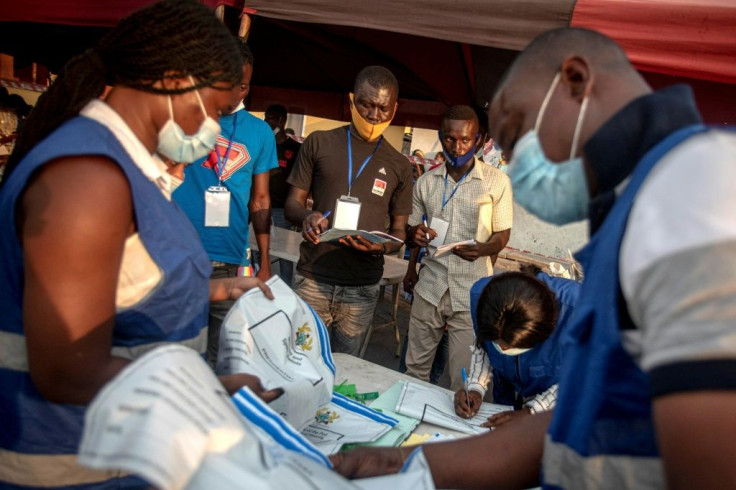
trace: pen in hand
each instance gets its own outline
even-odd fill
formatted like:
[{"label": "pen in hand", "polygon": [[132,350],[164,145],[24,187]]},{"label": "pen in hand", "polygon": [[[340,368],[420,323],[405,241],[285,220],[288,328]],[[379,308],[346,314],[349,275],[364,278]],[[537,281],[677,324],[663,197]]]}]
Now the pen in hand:
[{"label": "pen in hand", "polygon": [[[429,228],[428,225],[426,217],[426,215],[423,215],[422,217],[423,225],[426,227],[424,228]],[[425,232],[425,236],[428,242],[429,240],[430,242],[430,236],[428,232]]]},{"label": "pen in hand", "polygon": [[[327,219],[330,216],[331,212],[330,210],[329,210],[325,212],[318,222],[319,223],[323,220]],[[307,233],[311,231],[312,231],[313,228],[311,227],[307,229]]]},{"label": "pen in hand", "polygon": [[464,388],[466,396],[466,402],[468,406],[469,409],[471,409],[470,401],[469,399],[469,395],[468,382],[466,369],[463,367],[461,371],[461,372],[463,383]]}]

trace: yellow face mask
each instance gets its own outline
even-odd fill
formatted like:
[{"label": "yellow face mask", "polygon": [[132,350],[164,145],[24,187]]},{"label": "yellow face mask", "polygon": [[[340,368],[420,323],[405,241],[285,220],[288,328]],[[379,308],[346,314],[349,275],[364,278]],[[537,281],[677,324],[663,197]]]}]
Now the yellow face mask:
[{"label": "yellow face mask", "polygon": [[[393,119],[393,117],[389,120],[383,123],[375,124],[371,124],[363,118],[357,110],[354,100],[354,93],[349,93],[352,120],[353,124],[361,137],[369,142],[377,140],[388,127]],[[394,110],[394,114],[395,116],[396,108]]]}]

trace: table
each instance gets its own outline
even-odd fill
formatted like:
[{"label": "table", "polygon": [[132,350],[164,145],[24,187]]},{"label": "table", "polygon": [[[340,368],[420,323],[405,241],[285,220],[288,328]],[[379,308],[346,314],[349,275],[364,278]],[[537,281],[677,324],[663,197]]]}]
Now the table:
[{"label": "table", "polygon": [[[392,316],[390,321],[377,325],[372,321],[363,340],[359,353],[360,357],[364,356],[374,328],[393,327],[397,343],[396,354],[397,358],[400,354],[401,340],[397,319],[399,300],[400,285],[407,271],[408,261],[387,254],[384,258],[384,271],[379,285],[382,289],[386,286],[392,286]],[[300,255],[299,247],[303,240],[302,233],[272,226],[270,236],[270,255],[275,258],[284,259],[294,263],[298,262]],[[257,248],[255,233],[251,225],[249,236],[251,247]]]},{"label": "table", "polygon": [[[372,392],[376,391],[382,393],[399,381],[402,380],[425,385],[452,395],[451,391],[425,382],[354,356],[342,353],[333,353],[333,357],[336,367],[335,383],[338,384],[347,379],[350,384],[355,384],[358,393]],[[470,437],[467,434],[424,422],[420,422],[413,432],[419,434],[429,434],[440,433],[444,435],[449,435],[459,438]]]}]

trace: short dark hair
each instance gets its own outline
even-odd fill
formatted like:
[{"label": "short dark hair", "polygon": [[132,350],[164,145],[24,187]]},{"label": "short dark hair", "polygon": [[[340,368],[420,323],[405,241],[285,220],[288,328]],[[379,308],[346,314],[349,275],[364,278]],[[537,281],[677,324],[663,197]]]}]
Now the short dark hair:
[{"label": "short dark hair", "polygon": [[272,104],[268,106],[264,114],[271,114],[276,115],[280,117],[286,118],[288,114],[286,109],[283,105],[277,104]]},{"label": "short dark hair", "polygon": [[480,347],[484,342],[501,340],[515,348],[532,348],[546,340],[554,330],[557,318],[558,308],[555,295],[536,275],[538,268],[524,268],[518,272],[507,272],[493,276],[482,292],[478,302],[476,314],[477,328],[476,342]]},{"label": "short dark hair", "polygon": [[478,123],[478,117],[474,109],[466,105],[455,105],[446,110],[442,117],[442,121],[443,123],[448,120],[471,121]]},{"label": "short dark hair", "polygon": [[398,81],[392,72],[384,67],[375,65],[363,68],[356,77],[354,87],[354,92],[357,92],[360,87],[365,83],[367,83],[373,87],[379,89],[392,89],[398,97],[399,89]]}]

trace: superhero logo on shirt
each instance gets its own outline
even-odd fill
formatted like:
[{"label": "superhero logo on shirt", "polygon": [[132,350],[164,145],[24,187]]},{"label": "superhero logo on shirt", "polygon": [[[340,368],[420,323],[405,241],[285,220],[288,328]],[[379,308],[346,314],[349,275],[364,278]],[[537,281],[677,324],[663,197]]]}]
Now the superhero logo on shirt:
[{"label": "superhero logo on shirt", "polygon": [[233,141],[228,153],[228,146],[231,142],[222,136],[218,136],[215,147],[206,160],[202,163],[202,167],[217,170],[218,160],[224,159],[227,153],[227,161],[222,172],[221,180],[225,181],[241,168],[248,164],[252,160],[246,146],[241,143]]}]

